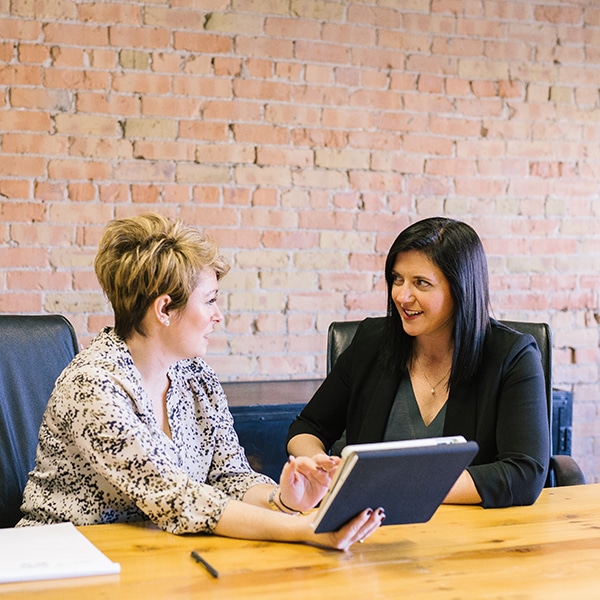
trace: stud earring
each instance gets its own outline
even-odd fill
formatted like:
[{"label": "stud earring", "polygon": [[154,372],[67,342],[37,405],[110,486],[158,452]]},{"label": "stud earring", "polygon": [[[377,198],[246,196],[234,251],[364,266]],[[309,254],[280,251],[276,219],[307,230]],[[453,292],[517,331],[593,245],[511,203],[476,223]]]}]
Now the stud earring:
[{"label": "stud earring", "polygon": [[163,322],[163,323],[166,327],[170,326],[170,320],[169,318],[165,318]]}]

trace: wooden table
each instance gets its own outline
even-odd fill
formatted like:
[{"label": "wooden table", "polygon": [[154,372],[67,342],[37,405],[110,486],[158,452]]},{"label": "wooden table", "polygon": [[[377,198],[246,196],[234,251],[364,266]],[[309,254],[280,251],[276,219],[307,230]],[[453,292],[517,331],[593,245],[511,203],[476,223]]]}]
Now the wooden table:
[{"label": "wooden table", "polygon": [[[344,553],[302,545],[245,541],[208,536],[176,536],[159,531],[148,525],[108,525],[83,527],[82,532],[113,560],[121,562],[122,574],[115,576],[0,586],[1,598],[62,600],[177,599],[197,598],[208,599],[289,600],[411,598],[455,600],[460,599],[525,599],[597,600],[600,596],[600,484],[546,490],[534,506],[485,510],[478,507],[441,506],[429,523],[383,527],[367,541]],[[189,557],[192,549],[196,549],[220,571],[220,579],[215,579]]]}]

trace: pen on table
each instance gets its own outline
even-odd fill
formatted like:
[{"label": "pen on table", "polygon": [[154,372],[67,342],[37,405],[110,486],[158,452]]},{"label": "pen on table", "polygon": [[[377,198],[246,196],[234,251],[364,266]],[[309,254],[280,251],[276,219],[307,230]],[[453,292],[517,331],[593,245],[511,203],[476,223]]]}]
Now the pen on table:
[{"label": "pen on table", "polygon": [[193,550],[191,553],[192,558],[197,562],[203,565],[207,570],[214,578],[218,578],[219,574],[217,570],[204,559],[197,551]]}]

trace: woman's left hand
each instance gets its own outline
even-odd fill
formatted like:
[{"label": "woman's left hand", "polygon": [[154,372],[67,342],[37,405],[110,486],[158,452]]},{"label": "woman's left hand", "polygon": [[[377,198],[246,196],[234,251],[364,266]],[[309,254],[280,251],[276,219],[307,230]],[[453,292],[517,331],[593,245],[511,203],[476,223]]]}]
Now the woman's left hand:
[{"label": "woman's left hand", "polygon": [[340,461],[339,457],[332,457],[323,453],[311,457],[290,457],[288,461],[284,466],[280,478],[281,502],[288,508],[302,513],[315,507],[323,497],[329,488],[332,478],[336,471]]}]

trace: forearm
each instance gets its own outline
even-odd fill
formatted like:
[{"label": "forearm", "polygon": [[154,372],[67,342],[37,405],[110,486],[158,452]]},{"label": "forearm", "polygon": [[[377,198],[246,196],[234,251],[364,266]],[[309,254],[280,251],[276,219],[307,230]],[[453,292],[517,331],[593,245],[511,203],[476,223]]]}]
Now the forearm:
[{"label": "forearm", "polygon": [[[253,504],[249,501],[243,501],[230,500],[223,512],[214,530],[215,534],[228,537],[259,540],[298,542],[307,542],[314,534],[310,526],[313,516],[294,516],[279,512],[265,509],[265,507]],[[268,494],[263,502],[267,503]],[[261,494],[255,496],[260,499]]]},{"label": "forearm", "polygon": [[224,510],[214,530],[215,534],[223,536],[247,539],[292,542],[302,542],[340,550],[346,550],[357,541],[366,539],[380,526],[385,516],[384,511],[367,509],[363,511],[338,531],[331,533],[315,534],[311,525],[314,515],[300,515],[294,516],[275,511],[268,510],[248,503],[235,500],[230,500]]},{"label": "forearm", "polygon": [[290,454],[297,457],[300,456],[305,456],[312,457],[318,454],[326,453],[325,448],[321,441],[315,436],[311,434],[299,434],[290,439],[287,449]]},{"label": "forearm", "polygon": [[444,500],[444,503],[449,504],[480,504],[482,500],[470,474],[467,470],[464,470],[459,477]]}]

